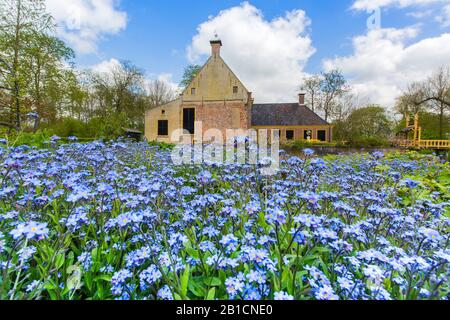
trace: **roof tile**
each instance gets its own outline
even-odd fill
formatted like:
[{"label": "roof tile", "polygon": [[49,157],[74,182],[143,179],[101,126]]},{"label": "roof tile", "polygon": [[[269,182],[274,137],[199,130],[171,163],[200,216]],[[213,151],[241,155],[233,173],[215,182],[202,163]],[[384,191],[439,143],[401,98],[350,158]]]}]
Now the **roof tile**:
[{"label": "roof tile", "polygon": [[254,104],[252,108],[252,126],[322,126],[330,125],[328,123],[306,106],[295,103],[282,103],[280,104]]}]

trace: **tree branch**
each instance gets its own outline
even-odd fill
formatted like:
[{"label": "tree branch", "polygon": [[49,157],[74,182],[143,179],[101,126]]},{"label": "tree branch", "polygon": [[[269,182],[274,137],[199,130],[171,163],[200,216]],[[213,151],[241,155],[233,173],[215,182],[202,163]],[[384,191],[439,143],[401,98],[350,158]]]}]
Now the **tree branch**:
[{"label": "tree branch", "polygon": [[13,91],[13,89],[5,87],[0,85],[0,89],[9,91]]},{"label": "tree branch", "polygon": [[448,106],[450,106],[450,101],[447,101],[441,98],[437,97],[429,97],[419,102],[415,102],[415,103],[417,106],[430,101],[437,101],[442,103]]},{"label": "tree branch", "polygon": [[0,126],[5,126],[9,128],[14,128],[14,125],[9,123],[4,122],[0,122]]}]

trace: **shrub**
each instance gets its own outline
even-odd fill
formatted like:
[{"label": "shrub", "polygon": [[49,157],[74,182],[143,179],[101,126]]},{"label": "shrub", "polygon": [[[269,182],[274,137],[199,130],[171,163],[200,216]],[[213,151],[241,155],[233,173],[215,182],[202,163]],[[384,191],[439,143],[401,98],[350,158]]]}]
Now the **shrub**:
[{"label": "shrub", "polygon": [[75,136],[80,138],[84,138],[89,137],[86,131],[87,125],[83,122],[79,120],[71,118],[67,118],[59,121],[51,127],[53,131],[57,136],[67,138],[65,137]]},{"label": "shrub", "polygon": [[147,143],[149,144],[148,145],[152,147],[156,147],[160,150],[164,151],[165,150],[169,150],[169,151],[174,149],[175,145],[173,144],[163,142],[151,141]]},{"label": "shrub", "polygon": [[46,144],[54,134],[53,130],[46,129],[40,130],[35,133],[29,132],[13,132],[12,134],[4,136],[8,142],[9,146],[19,146],[26,145],[32,147],[37,147],[41,148],[46,146]]},{"label": "shrub", "polygon": [[374,137],[370,137],[368,138],[362,138],[350,139],[348,142],[348,146],[356,148],[379,148],[388,147],[391,145],[389,141],[385,139],[381,138]]}]

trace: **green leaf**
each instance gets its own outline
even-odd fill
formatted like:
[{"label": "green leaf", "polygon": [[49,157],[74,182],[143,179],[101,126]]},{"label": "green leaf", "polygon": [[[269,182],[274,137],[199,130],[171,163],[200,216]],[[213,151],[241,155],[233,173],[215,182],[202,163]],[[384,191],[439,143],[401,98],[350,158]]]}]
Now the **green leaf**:
[{"label": "green leaf", "polygon": [[111,281],[112,276],[110,275],[101,275],[99,276],[98,276],[94,278],[94,282],[102,281],[109,282]]},{"label": "green leaf", "polygon": [[45,289],[51,291],[49,290],[54,290],[58,287],[56,283],[53,280],[49,280],[44,286]]},{"label": "green leaf", "polygon": [[190,268],[191,267],[187,266],[180,278],[181,284],[181,296],[184,298],[188,297],[187,296],[188,285],[189,281],[190,272]]},{"label": "green leaf", "polygon": [[176,293],[175,293],[173,298],[175,299],[173,300],[180,301],[184,299],[180,298],[182,297]]},{"label": "green leaf", "polygon": [[216,277],[211,277],[209,278],[205,278],[204,283],[205,285],[210,286],[216,287],[217,286],[221,286],[222,284],[222,280]]},{"label": "green leaf", "polygon": [[92,274],[88,273],[86,273],[84,274],[84,278],[86,285],[86,287],[89,289],[87,290],[92,290],[93,284]]},{"label": "green leaf", "polygon": [[74,261],[74,253],[71,251],[70,251],[66,258],[68,265],[72,265]]},{"label": "green leaf", "polygon": [[195,259],[199,259],[199,252],[191,247],[186,247],[186,250],[189,255],[193,258]]},{"label": "green leaf", "polygon": [[208,293],[206,300],[213,300],[215,299],[216,289],[217,288],[211,288]]},{"label": "green leaf", "polygon": [[76,290],[80,289],[82,285],[81,281],[82,275],[82,271],[80,266],[76,265],[73,265],[67,268],[67,274],[71,275],[68,277],[67,282],[67,288],[70,290]]},{"label": "green leaf", "polygon": [[64,264],[65,260],[65,255],[66,254],[63,253],[59,254],[56,258],[56,260],[55,265],[56,269],[60,269]]},{"label": "green leaf", "polygon": [[189,291],[193,293],[196,297],[203,298],[204,298],[206,291],[206,287],[203,286],[201,282],[195,280],[191,280],[188,285]]}]

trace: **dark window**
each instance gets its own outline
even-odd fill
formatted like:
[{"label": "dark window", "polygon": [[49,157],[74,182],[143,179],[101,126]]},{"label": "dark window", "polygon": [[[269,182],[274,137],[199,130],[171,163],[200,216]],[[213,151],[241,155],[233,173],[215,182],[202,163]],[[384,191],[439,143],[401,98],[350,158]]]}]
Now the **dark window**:
[{"label": "dark window", "polygon": [[158,123],[158,136],[168,136],[168,120],[159,120]]},{"label": "dark window", "polygon": [[191,94],[194,95],[196,94],[196,88],[191,88]]},{"label": "dark window", "polygon": [[287,130],[286,133],[286,139],[289,140],[294,140],[294,131],[292,130]]},{"label": "dark window", "polygon": [[324,141],[322,142],[326,141],[326,131],[324,130],[319,130],[318,133],[318,140],[320,141]]},{"label": "dark window", "polygon": [[233,93],[236,94],[238,93],[238,88],[239,87],[235,86],[233,88]]},{"label": "dark window", "polygon": [[194,134],[195,132],[195,109],[193,108],[189,108],[187,109],[183,109],[183,129],[188,131],[190,134]]},{"label": "dark window", "polygon": [[162,115],[165,115],[166,111],[164,110],[162,110]]},{"label": "dark window", "polygon": [[305,130],[304,133],[304,140],[312,139],[312,131],[310,130]]}]

